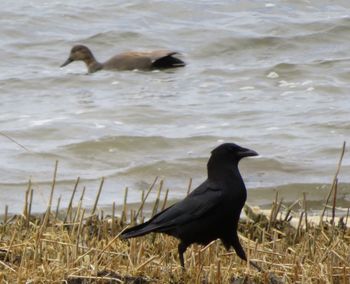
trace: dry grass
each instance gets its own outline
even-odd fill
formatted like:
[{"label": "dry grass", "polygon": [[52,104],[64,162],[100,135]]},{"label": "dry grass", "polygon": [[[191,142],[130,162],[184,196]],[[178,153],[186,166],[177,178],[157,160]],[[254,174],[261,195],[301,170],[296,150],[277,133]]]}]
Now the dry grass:
[{"label": "dry grass", "polygon": [[[241,240],[250,259],[256,261],[263,268],[263,272],[259,272],[242,261],[232,252],[227,253],[218,240],[205,247],[193,246],[186,252],[186,273],[182,272],[178,261],[176,239],[160,234],[133,239],[128,242],[119,240],[118,236],[132,215],[139,220],[143,215],[143,210],[133,210],[128,215],[125,206],[120,218],[116,217],[116,212],[111,216],[105,216],[103,210],[93,214],[94,209],[88,212],[78,204],[73,211],[71,206],[66,215],[59,216],[50,210],[50,203],[46,213],[40,216],[32,216],[28,214],[31,202],[31,191],[28,192],[23,214],[9,218],[5,216],[5,220],[0,226],[0,279],[1,283],[85,283],[262,283],[350,283],[350,230],[348,226],[349,212],[335,224],[325,220],[319,225],[306,220],[306,213],[303,202],[298,214],[284,207],[280,201],[274,202],[271,212],[268,216],[254,212],[252,208],[246,206],[247,219],[242,221],[240,226]],[[300,220],[297,227],[291,226],[289,220],[292,215]],[[152,213],[157,212],[156,205]]]},{"label": "dry grass", "polygon": [[[257,213],[250,207],[245,208],[247,218],[240,223],[240,237],[249,259],[259,264],[264,271],[260,272],[239,259],[234,252],[226,252],[219,240],[214,242],[205,247],[193,245],[185,253],[186,272],[182,271],[178,260],[176,239],[160,234],[154,234],[122,242],[118,237],[121,231],[130,223],[143,222],[147,197],[152,190],[158,190],[157,199],[150,210],[152,215],[166,207],[168,193],[162,190],[162,181],[155,180],[148,190],[144,192],[139,208],[128,210],[126,189],[123,208],[118,213],[113,202],[112,214],[108,215],[97,207],[103,184],[102,180],[93,208],[88,210],[82,207],[83,193],[77,202],[75,196],[79,182],[78,178],[72,194],[71,201],[62,215],[59,209],[59,204],[52,210],[52,202],[56,181],[57,163],[46,213],[39,216],[32,216],[31,211],[33,191],[29,183],[25,197],[23,214],[9,217],[6,210],[3,221],[0,225],[0,283],[232,283],[350,283],[350,247],[349,208],[340,218],[336,208],[337,172],[320,222],[315,223],[309,215],[306,198],[286,207],[277,195],[268,214]],[[296,226],[291,226],[291,217],[296,220]],[[326,212],[331,212],[329,220],[324,217]],[[328,200],[333,200],[332,205],[328,205]]]}]

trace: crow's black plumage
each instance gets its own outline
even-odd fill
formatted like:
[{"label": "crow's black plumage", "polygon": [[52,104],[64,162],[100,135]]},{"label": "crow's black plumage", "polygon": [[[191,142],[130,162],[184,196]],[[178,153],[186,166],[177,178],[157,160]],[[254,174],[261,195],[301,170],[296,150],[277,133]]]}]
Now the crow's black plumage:
[{"label": "crow's black plumage", "polygon": [[153,232],[158,232],[167,234],[175,237],[180,240],[178,251],[181,265],[184,267],[184,260],[183,255],[188,246],[194,243],[205,245],[218,238],[222,241],[226,249],[233,247],[239,257],[247,261],[245,253],[239,241],[237,233],[237,228],[240,214],[246,200],[247,195],[245,185],[238,168],[238,164],[241,159],[248,156],[254,156],[258,155],[255,151],[244,148],[232,143],[224,143],[213,150],[207,165],[208,177],[202,184],[193,191],[183,200],[173,205],[159,213],[145,223],[127,229],[121,234],[121,238],[126,239],[144,235]]}]

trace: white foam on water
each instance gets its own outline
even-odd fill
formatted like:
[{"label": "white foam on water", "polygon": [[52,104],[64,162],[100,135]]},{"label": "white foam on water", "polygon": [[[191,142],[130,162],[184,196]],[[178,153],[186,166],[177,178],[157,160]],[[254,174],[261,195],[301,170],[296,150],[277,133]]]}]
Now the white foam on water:
[{"label": "white foam on water", "polygon": [[279,74],[276,72],[270,72],[267,76],[267,78],[273,79],[278,78],[279,78]]},{"label": "white foam on water", "polygon": [[245,87],[241,87],[238,89],[243,90],[253,90],[256,88],[253,86],[243,86]]},{"label": "white foam on water", "polygon": [[42,120],[34,120],[29,122],[30,125],[33,126],[41,126],[46,125],[52,122],[53,121],[55,120],[53,119],[44,119]]}]

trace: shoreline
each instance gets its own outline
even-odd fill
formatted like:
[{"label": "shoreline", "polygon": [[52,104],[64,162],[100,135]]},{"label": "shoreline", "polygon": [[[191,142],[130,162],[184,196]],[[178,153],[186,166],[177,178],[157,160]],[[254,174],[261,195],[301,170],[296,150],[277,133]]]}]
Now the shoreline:
[{"label": "shoreline", "polygon": [[[331,183],[325,184],[311,183],[309,184],[288,184],[279,186],[269,187],[248,188],[248,198],[247,202],[253,206],[257,206],[263,209],[268,209],[272,204],[277,192],[283,198],[286,205],[292,204],[295,200],[302,199],[306,191],[308,204],[310,209],[314,214],[323,209],[325,200],[332,185]],[[11,215],[20,214],[23,210],[23,201],[25,198],[26,190],[30,185],[34,190],[34,201],[32,205],[33,213],[38,214],[45,212],[50,195],[51,185],[47,184],[44,186],[37,187],[35,183],[30,184],[23,184],[23,189],[16,191],[17,197],[11,202],[3,202],[0,206],[0,219],[4,215],[5,205],[8,205],[8,210]],[[64,181],[64,190],[61,185],[61,181],[56,181],[53,203],[57,203],[60,198],[60,210],[65,210],[68,206],[69,200],[75,185],[73,182],[69,187]],[[112,199],[118,206],[122,206],[125,189],[116,193],[105,192],[105,185],[99,201],[100,206],[112,209]],[[350,201],[350,183],[343,182],[339,182],[338,186],[337,203],[337,207],[346,209]],[[85,206],[92,207],[98,191],[98,185],[85,191]],[[128,203],[137,205],[140,201],[143,189],[129,189],[128,198]],[[183,188],[181,191],[173,190],[169,190],[169,199],[175,202],[181,199],[188,189]],[[77,195],[81,195],[85,184],[82,179],[77,190]],[[156,193],[152,192],[146,203],[150,204],[156,200]],[[0,197],[5,195],[5,189],[0,193]],[[150,183],[144,185],[144,187],[150,186]],[[192,185],[197,186],[197,183]]]},{"label": "shoreline", "polygon": [[[307,205],[307,199],[296,202],[291,206],[284,203],[277,193],[269,210],[245,206],[245,216],[239,221],[239,236],[249,259],[262,266],[262,271],[258,271],[238,258],[233,251],[225,251],[220,241],[214,241],[205,247],[197,245],[191,246],[185,254],[186,272],[183,272],[177,259],[177,239],[162,234],[150,235],[125,241],[118,238],[122,230],[129,224],[140,223],[169,205],[168,191],[162,188],[162,182],[155,179],[153,183],[142,195],[142,202],[130,204],[126,201],[129,192],[125,192],[123,205],[117,206],[113,203],[112,212],[98,204],[104,181],[102,181],[93,206],[88,208],[83,205],[84,196],[73,191],[70,204],[66,210],[60,210],[50,202],[45,213],[31,215],[32,190],[27,190],[22,214],[7,217],[0,224],[0,280],[6,283],[64,281],[69,284],[94,283],[295,283],[300,281],[346,283],[350,280],[350,222],[349,209],[341,212],[341,218],[336,216],[338,209],[330,204],[324,208],[327,212],[321,222],[311,215]],[[146,202],[152,191],[156,192],[156,201]],[[54,181],[50,197],[54,196]]]}]

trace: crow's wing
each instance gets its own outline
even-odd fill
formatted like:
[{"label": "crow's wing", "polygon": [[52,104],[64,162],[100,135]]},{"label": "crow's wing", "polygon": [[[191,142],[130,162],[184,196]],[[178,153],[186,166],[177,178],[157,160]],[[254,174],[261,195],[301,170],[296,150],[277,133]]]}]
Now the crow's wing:
[{"label": "crow's wing", "polygon": [[174,228],[196,220],[197,219],[202,217],[207,214],[214,214],[213,212],[218,208],[219,208],[224,200],[222,189],[211,183],[207,180],[197,188],[183,200],[171,206],[152,217],[149,221],[131,228],[126,229],[121,236],[123,238],[127,238],[145,235],[153,231],[160,232],[165,232]]},{"label": "crow's wing", "polygon": [[158,231],[162,231],[168,229],[191,222],[207,214],[211,214],[217,207],[219,207],[223,200],[222,190],[218,188],[212,187],[208,187],[208,183],[206,181],[201,185],[182,201],[177,203],[163,211],[154,216],[151,220],[148,221],[147,229]]}]

